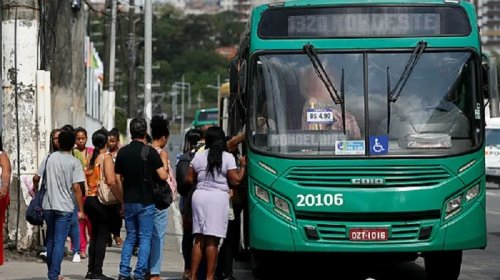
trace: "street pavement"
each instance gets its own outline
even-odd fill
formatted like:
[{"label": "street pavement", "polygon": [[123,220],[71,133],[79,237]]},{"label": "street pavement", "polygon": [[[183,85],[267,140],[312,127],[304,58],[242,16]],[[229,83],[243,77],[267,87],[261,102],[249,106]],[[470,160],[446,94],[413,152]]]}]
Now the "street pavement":
[{"label": "street pavement", "polygon": [[[169,219],[167,229],[167,236],[164,248],[164,256],[161,275],[161,279],[181,279],[184,264],[180,248],[181,234],[182,229],[177,204],[173,204],[174,207],[169,207]],[[34,262],[29,262],[21,260],[14,260],[10,261],[7,259],[5,265],[0,267],[0,280],[43,280],[47,279],[47,265],[40,259]],[[87,263],[88,259],[82,259],[81,263],[73,263],[69,256],[62,261],[62,275],[68,280],[83,279],[87,271]],[[108,247],[104,262],[103,273],[107,276],[117,279],[118,277],[121,248],[114,246]],[[134,256],[131,263],[133,269],[135,268],[136,260]],[[122,227],[122,239],[126,236]]]},{"label": "street pavement", "polygon": [[[358,261],[348,262],[328,257],[319,260],[315,258],[295,256],[291,259],[273,259],[273,270],[265,279],[314,279],[363,280],[367,279],[384,280],[427,280],[422,258],[418,258],[416,262],[405,262],[401,263],[375,259],[371,262],[362,262]],[[472,250],[464,252],[462,270],[459,280],[500,280],[500,267],[498,263],[500,256],[500,188],[497,184],[488,183],[487,196],[488,244],[486,250]],[[162,279],[181,279],[183,268],[183,260],[180,252],[181,230],[180,216],[177,205],[169,209],[169,219],[167,239],[164,249],[165,256],[161,275]],[[47,266],[40,260],[32,262],[13,260],[7,260],[6,264],[0,268],[0,280],[39,280],[46,279]],[[87,259],[79,263],[72,263],[69,257],[62,262],[62,273],[67,280],[82,279],[86,273]],[[116,247],[108,247],[104,268],[104,274],[111,277],[117,278],[121,249]],[[253,280],[249,262],[235,262],[234,269],[235,277],[239,280]],[[136,260],[134,256],[132,262],[134,266]]]}]

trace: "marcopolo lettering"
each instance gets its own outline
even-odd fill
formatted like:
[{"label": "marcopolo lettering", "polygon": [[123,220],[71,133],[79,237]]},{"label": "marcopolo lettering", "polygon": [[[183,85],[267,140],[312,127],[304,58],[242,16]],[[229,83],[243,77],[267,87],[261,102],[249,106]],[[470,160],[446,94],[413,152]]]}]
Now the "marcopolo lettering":
[{"label": "marcopolo lettering", "polygon": [[355,178],[351,180],[352,184],[357,185],[383,185],[385,182],[386,181],[382,178]]}]

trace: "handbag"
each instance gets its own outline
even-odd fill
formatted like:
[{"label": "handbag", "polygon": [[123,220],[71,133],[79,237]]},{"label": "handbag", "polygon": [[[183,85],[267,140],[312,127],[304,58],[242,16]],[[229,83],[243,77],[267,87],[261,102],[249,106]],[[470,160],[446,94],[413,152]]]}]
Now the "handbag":
[{"label": "handbag", "polygon": [[156,209],[162,210],[167,209],[173,201],[173,197],[171,188],[165,180],[155,180],[152,173],[151,169],[148,165],[149,150],[150,150],[149,146],[145,145],[141,151],[141,158],[143,161],[144,174],[145,174],[144,182],[152,187],[153,194],[153,198],[155,205]]},{"label": "handbag", "polygon": [[103,161],[104,157],[101,161],[99,168],[100,168],[100,179],[97,185],[97,196],[100,203],[104,205],[110,205],[117,204],[120,202],[119,201],[115,196],[108,185],[105,182]]},{"label": "handbag", "polygon": [[30,202],[27,208],[26,213],[26,219],[31,225],[36,226],[42,226],[44,222],[44,212],[42,204],[43,204],[43,199],[46,192],[46,169],[48,160],[51,154],[49,154],[45,162],[44,172],[43,172],[41,185],[39,190],[35,194],[34,198]]}]

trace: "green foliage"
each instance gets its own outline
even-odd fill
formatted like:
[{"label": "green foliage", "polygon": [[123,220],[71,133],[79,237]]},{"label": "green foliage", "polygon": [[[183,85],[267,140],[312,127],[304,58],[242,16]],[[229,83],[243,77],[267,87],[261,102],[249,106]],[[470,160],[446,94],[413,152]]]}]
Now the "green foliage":
[{"label": "green foliage", "polygon": [[[169,92],[172,84],[180,80],[183,74],[186,82],[190,83],[193,96],[197,96],[197,93],[201,93],[204,102],[216,103],[217,99],[217,90],[206,85],[216,86],[218,74],[221,83],[228,78],[228,68],[229,60],[216,53],[216,47],[234,47],[238,44],[240,35],[244,26],[238,19],[238,14],[233,12],[225,12],[213,15],[204,14],[200,15],[183,15],[167,5],[158,8],[159,13],[155,19],[153,32],[156,39],[154,43],[155,48],[153,61],[160,64],[160,69],[154,71],[154,79],[160,81],[165,92]],[[170,105],[164,107],[170,109]]]},{"label": "green foliage", "polygon": [[[183,75],[186,82],[190,83],[193,103],[197,104],[197,98],[201,95],[202,102],[200,106],[213,106],[217,101],[217,90],[213,88],[217,83],[217,79],[219,74],[221,85],[228,77],[228,71],[229,59],[218,54],[216,50],[220,47],[236,47],[244,26],[236,12],[224,12],[217,14],[186,15],[167,4],[154,4],[155,17],[153,19],[153,65],[159,65],[159,69],[153,69],[153,83],[159,83],[161,88],[153,88],[153,94],[161,92],[167,93],[171,92],[171,85],[180,81]],[[127,93],[130,67],[136,69],[136,87],[138,96],[142,93],[143,70],[138,67],[144,65],[143,57],[144,45],[139,38],[143,38],[144,26],[142,20],[136,24],[137,54],[137,60],[135,65],[129,65],[130,52],[129,45],[129,27],[130,19],[128,13],[119,13],[117,21],[116,64],[115,80],[116,103],[121,109],[117,110],[115,122],[122,133],[126,131],[126,109],[128,105]],[[91,38],[95,42],[104,42],[106,31],[105,24],[107,17],[100,14],[92,13],[89,26],[92,34],[97,34]],[[159,108],[164,108],[166,113],[171,116],[170,96],[163,99],[163,105]],[[106,45],[102,43],[98,45],[98,50],[105,61]],[[186,119],[191,118],[194,108],[186,111]],[[136,100],[140,105],[142,100]]]}]

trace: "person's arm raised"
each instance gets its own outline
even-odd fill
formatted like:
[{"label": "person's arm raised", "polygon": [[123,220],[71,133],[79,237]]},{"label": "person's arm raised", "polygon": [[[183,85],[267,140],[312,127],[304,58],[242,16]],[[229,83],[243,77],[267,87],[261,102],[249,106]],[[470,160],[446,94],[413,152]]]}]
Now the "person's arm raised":
[{"label": "person's arm raised", "polygon": [[242,182],[245,177],[246,167],[247,164],[245,155],[240,158],[240,168],[236,169],[228,170],[227,175],[229,182],[231,186],[238,186]]}]

